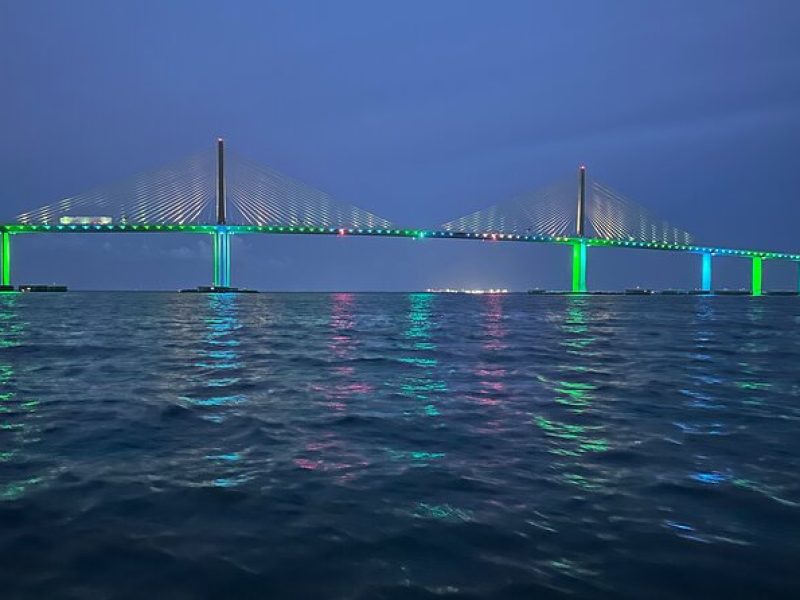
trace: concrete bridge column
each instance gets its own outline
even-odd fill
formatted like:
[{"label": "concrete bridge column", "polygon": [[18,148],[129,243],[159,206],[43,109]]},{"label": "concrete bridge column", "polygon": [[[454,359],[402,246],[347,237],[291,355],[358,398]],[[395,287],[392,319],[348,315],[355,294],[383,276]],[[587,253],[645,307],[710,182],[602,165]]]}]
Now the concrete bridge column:
[{"label": "concrete bridge column", "polygon": [[587,245],[585,240],[572,242],[572,293],[583,293],[587,292],[587,276],[586,272],[587,254]]},{"label": "concrete bridge column", "polygon": [[702,256],[701,290],[703,292],[710,293],[712,290],[712,253],[703,253]]},{"label": "concrete bridge column", "polygon": [[11,285],[11,234],[5,230],[0,233],[1,238],[0,243],[0,285],[5,286]]},{"label": "concrete bridge column", "polygon": [[213,252],[214,270],[213,283],[214,287],[230,287],[230,233],[223,227],[218,227],[213,235]]},{"label": "concrete bridge column", "polygon": [[763,261],[762,257],[752,257],[752,269],[751,288],[753,296],[762,296],[762,265]]}]

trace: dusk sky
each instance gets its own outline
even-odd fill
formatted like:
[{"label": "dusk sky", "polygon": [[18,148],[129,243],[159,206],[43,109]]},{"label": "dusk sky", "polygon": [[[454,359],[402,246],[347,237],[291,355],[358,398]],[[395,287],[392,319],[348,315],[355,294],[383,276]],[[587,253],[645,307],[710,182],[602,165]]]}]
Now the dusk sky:
[{"label": "dusk sky", "polygon": [[[222,135],[231,150],[407,227],[429,227],[573,175],[582,162],[593,175],[695,236],[698,242],[735,247],[800,251],[797,165],[800,155],[800,2],[784,1],[430,2],[129,2],[1,0],[0,5],[0,98],[4,140],[0,147],[3,222],[14,221],[16,214],[164,164],[211,146]],[[568,288],[569,248],[522,244],[262,236],[234,238],[232,284],[266,290],[409,290],[439,287]],[[14,283],[62,283],[78,289],[173,289],[211,283],[211,240],[189,235],[45,235],[14,238]],[[699,256],[594,249],[589,253],[589,286],[596,289],[644,286],[692,288],[699,284]],[[715,287],[748,287],[748,262],[726,258],[715,265]],[[765,266],[765,288],[795,287],[796,265],[774,263]]]}]

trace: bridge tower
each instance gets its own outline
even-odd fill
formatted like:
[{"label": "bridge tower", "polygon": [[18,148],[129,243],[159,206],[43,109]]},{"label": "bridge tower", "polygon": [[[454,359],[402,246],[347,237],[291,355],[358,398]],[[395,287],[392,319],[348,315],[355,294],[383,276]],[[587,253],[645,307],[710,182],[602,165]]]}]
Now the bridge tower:
[{"label": "bridge tower", "polygon": [[572,242],[573,251],[572,254],[572,293],[583,293],[587,292],[586,263],[587,265],[587,243],[585,237],[585,202],[586,180],[586,169],[584,165],[580,165],[578,172],[578,195],[577,214],[576,231],[578,239]]},{"label": "bridge tower", "polygon": [[226,188],[224,168],[224,142],[222,138],[217,139],[217,183],[216,196],[217,220],[214,232],[213,249],[214,270],[213,275],[213,287],[230,287],[230,233],[226,225]]},{"label": "bridge tower", "polygon": [[579,187],[578,194],[577,219],[576,229],[577,231],[577,237],[581,238],[585,237],[585,200],[586,178],[586,169],[584,165],[580,165],[578,173],[578,183]]}]

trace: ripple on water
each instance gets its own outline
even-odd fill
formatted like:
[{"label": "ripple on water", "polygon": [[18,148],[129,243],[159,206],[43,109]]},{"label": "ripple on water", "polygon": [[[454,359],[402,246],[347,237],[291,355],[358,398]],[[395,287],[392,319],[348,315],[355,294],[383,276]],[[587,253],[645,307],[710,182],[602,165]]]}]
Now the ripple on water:
[{"label": "ripple on water", "polygon": [[271,294],[267,295],[77,294],[61,296],[55,313],[45,297],[0,297],[0,556],[4,597],[340,597],[347,598],[530,597],[568,594],[589,597],[788,596],[800,586],[794,563],[800,549],[800,456],[797,433],[800,390],[795,367],[800,341],[784,332],[800,323],[800,307],[794,299],[675,298],[560,297],[517,295],[473,297],[424,294]]}]

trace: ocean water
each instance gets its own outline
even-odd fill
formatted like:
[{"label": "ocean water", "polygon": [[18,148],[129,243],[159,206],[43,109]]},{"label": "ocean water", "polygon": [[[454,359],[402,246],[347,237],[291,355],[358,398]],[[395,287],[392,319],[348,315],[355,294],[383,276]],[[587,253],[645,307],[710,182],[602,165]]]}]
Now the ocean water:
[{"label": "ocean water", "polygon": [[799,597],[800,578],[800,303],[797,298],[476,296],[416,294],[286,294],[71,293],[0,295],[0,597],[5,598],[324,598],[743,597]]}]

